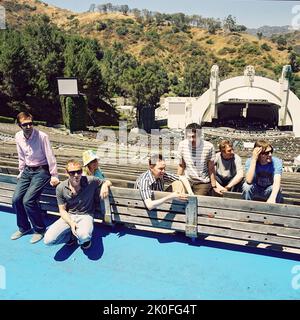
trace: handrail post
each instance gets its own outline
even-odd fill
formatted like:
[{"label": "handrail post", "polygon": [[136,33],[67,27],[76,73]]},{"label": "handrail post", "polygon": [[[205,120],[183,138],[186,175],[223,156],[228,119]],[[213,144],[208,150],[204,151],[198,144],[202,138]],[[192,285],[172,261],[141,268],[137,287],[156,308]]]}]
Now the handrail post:
[{"label": "handrail post", "polygon": [[112,219],[111,208],[109,198],[109,196],[105,198],[104,201],[105,212],[104,215],[104,222],[107,224],[111,225],[113,224]]},{"label": "handrail post", "polygon": [[197,238],[198,233],[197,230],[197,224],[198,204],[197,197],[195,196],[189,196],[188,199],[188,203],[185,209],[186,221],[185,232],[186,236],[191,238],[193,239]]}]

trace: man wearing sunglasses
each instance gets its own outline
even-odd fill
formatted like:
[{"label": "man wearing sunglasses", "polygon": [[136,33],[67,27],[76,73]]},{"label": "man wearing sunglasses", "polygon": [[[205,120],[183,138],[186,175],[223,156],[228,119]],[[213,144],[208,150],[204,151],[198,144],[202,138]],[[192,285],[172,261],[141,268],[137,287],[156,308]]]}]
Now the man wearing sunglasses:
[{"label": "man wearing sunglasses", "polygon": [[101,186],[100,193],[100,197],[103,199],[107,197],[109,193],[109,187],[113,184],[109,181],[101,180],[93,176],[82,176],[82,166],[77,160],[69,160],[66,166],[66,171],[68,175],[68,179],[60,183],[56,190],[57,201],[61,218],[51,225],[45,234],[44,243],[47,245],[52,245],[65,242],[68,246],[74,244],[76,240],[83,250],[88,249],[91,245],[91,240],[93,228],[93,218],[97,202],[96,199],[99,195],[99,189]]},{"label": "man wearing sunglasses", "polygon": [[20,112],[17,116],[17,123],[21,130],[17,132],[15,137],[19,161],[19,169],[18,182],[12,200],[12,205],[17,218],[17,223],[19,230],[12,234],[11,239],[15,240],[30,232],[33,228],[34,233],[29,243],[36,243],[42,239],[45,231],[45,226],[39,206],[37,202],[41,194],[44,187],[49,181],[52,186],[56,186],[59,182],[57,172],[57,167],[56,160],[51,147],[48,135],[38,130],[34,129],[33,124],[33,118],[31,114],[27,112]]},{"label": "man wearing sunglasses", "polygon": [[255,142],[252,157],[246,161],[245,167],[246,175],[246,181],[243,185],[243,195],[244,199],[249,200],[258,199],[256,200],[262,199],[270,203],[282,203],[283,201],[281,189],[282,161],[276,157],[272,157],[273,149],[272,145],[267,141],[262,139]]}]

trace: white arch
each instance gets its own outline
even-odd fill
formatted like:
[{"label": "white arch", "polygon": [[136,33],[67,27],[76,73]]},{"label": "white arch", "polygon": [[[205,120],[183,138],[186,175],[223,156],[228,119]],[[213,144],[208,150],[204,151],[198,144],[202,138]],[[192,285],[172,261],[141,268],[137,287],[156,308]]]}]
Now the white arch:
[{"label": "white arch", "polygon": [[213,85],[213,80],[211,77],[211,86],[206,92],[193,102],[190,117],[187,116],[186,123],[195,122],[201,123],[202,121],[207,122],[211,122],[213,118],[216,118],[216,112],[214,104],[230,101],[230,99],[240,99],[246,101],[264,100],[268,103],[279,105],[280,119],[278,125],[287,126],[293,126],[293,130],[296,137],[300,137],[300,100],[295,94],[288,89],[288,80],[282,77],[278,82],[271,79],[259,76],[255,76],[251,78],[251,83],[244,81],[248,79],[246,76],[238,76],[218,82]]}]

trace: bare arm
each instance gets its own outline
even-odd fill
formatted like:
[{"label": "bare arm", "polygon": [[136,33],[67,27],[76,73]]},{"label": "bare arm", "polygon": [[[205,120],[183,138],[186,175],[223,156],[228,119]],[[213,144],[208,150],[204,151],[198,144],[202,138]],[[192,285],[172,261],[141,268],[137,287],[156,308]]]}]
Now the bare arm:
[{"label": "bare arm", "polygon": [[244,174],[243,175],[243,170],[239,170],[237,173],[228,184],[229,185],[225,186],[225,189],[229,190],[240,182],[243,178]]},{"label": "bare arm", "polygon": [[185,176],[181,175],[179,175],[179,180],[181,181],[189,195],[194,195],[194,192],[193,192],[189,182],[187,178]]},{"label": "bare arm", "polygon": [[258,147],[254,148],[251,160],[249,169],[246,174],[246,181],[248,184],[252,184],[254,178],[256,166],[257,160],[260,153],[262,149],[261,147]]},{"label": "bare arm", "polygon": [[113,186],[112,185],[111,181],[107,180],[102,184],[100,192],[100,194],[101,199],[103,199],[107,197],[109,193],[109,187]]},{"label": "bare arm", "polygon": [[185,162],[182,158],[178,166],[177,171],[177,175],[181,176],[182,174],[183,176],[186,166]]},{"label": "bare arm", "polygon": [[279,174],[275,174],[274,177],[274,179],[272,187],[272,192],[267,201],[269,203],[276,203],[276,198],[280,189],[281,183],[281,175]]},{"label": "bare arm", "polygon": [[213,187],[216,186],[216,181],[215,166],[214,161],[210,160],[208,162],[208,168],[211,184]]},{"label": "bare arm", "polygon": [[183,194],[180,194],[176,192],[173,192],[164,197],[160,199],[154,200],[152,200],[149,198],[145,200],[144,201],[146,206],[148,210],[152,210],[156,208],[168,200],[178,198],[179,200],[186,201],[187,199],[187,195]]},{"label": "bare arm", "polygon": [[217,182],[219,181],[216,181],[216,187],[218,188],[214,189],[215,192],[221,195],[222,194],[225,192],[229,191],[224,187]]}]

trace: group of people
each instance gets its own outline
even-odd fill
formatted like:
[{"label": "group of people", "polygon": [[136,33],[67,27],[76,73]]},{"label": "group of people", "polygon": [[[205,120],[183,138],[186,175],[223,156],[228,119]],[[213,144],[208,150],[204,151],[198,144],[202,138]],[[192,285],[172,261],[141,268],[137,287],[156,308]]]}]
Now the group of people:
[{"label": "group of people", "polygon": [[[12,206],[17,218],[17,222],[18,230],[12,234],[11,239],[16,240],[26,234],[33,232],[30,242],[35,243],[44,238],[44,243],[50,245],[65,242],[70,245],[76,241],[83,249],[88,249],[91,245],[91,240],[93,228],[93,217],[96,209],[96,205],[95,197],[107,198],[109,192],[109,188],[112,184],[109,180],[105,180],[103,173],[99,170],[97,157],[93,151],[89,150],[83,153],[83,160],[85,175],[83,175],[83,168],[81,163],[76,160],[69,160],[66,165],[67,180],[60,182],[58,178],[57,165],[53,151],[51,147],[48,135],[34,128],[32,115],[27,112],[20,112],[17,117],[17,124],[22,130],[16,133],[16,140],[19,162],[19,174],[16,188],[12,200]],[[43,189],[50,181],[51,186],[56,186],[56,194],[59,211],[61,217],[46,230],[46,228],[38,201]]]},{"label": "group of people", "polygon": [[[263,140],[256,140],[251,158],[247,159],[245,166],[245,177],[241,158],[234,151],[232,143],[228,140],[222,140],[219,144],[219,152],[215,153],[213,144],[204,140],[202,126],[196,123],[191,123],[186,128],[185,139],[179,143],[178,150],[178,164],[177,175],[166,172],[166,165],[161,155],[157,155],[149,160],[149,170],[138,178],[136,182],[136,186],[140,191],[141,196],[147,208],[150,210],[157,207],[167,200],[176,198],[180,200],[187,200],[187,194],[223,196],[226,191],[241,192],[244,199],[249,200],[264,200],[270,203],[281,203],[283,200],[281,190],[282,161],[278,158],[272,156],[273,148],[269,141]],[[164,185],[168,182],[172,184],[165,190],[173,192],[162,198],[155,200],[153,191],[165,191]]]},{"label": "group of people", "polygon": [[[34,232],[30,242],[35,243],[44,238],[45,244],[50,245],[61,243],[71,245],[77,242],[84,250],[90,248],[93,228],[93,218],[96,208],[96,198],[107,198],[112,183],[106,179],[103,173],[99,168],[98,158],[94,150],[88,150],[83,153],[83,165],[78,161],[73,159],[68,161],[65,168],[68,178],[60,183],[58,176],[56,160],[47,134],[34,128],[32,115],[27,112],[20,112],[17,117],[17,123],[21,130],[15,135],[19,161],[19,174],[16,188],[12,200],[12,206],[17,218],[18,230],[12,234],[11,239],[15,240],[26,234]],[[137,178],[135,188],[139,189],[142,198],[147,209],[152,210],[171,199],[187,200],[187,195],[208,195],[221,196],[227,191],[242,191],[244,199],[251,200],[259,197],[270,203],[278,203],[283,201],[280,186],[282,170],[282,163],[280,159],[272,157],[273,147],[268,141],[262,140],[256,141],[251,158],[246,161],[245,168],[245,178],[241,158],[234,151],[231,141],[222,140],[219,145],[220,150],[216,155],[213,145],[204,139],[201,125],[193,123],[186,127],[186,138],[179,143],[178,152],[179,160],[177,174],[166,173],[166,164],[161,154],[150,156],[148,170]],[[46,230],[38,200],[44,188],[49,182],[51,186],[56,187],[56,195],[60,218]],[[171,192],[155,199],[154,191],[167,191]],[[164,186],[169,183],[168,189]]]}]

